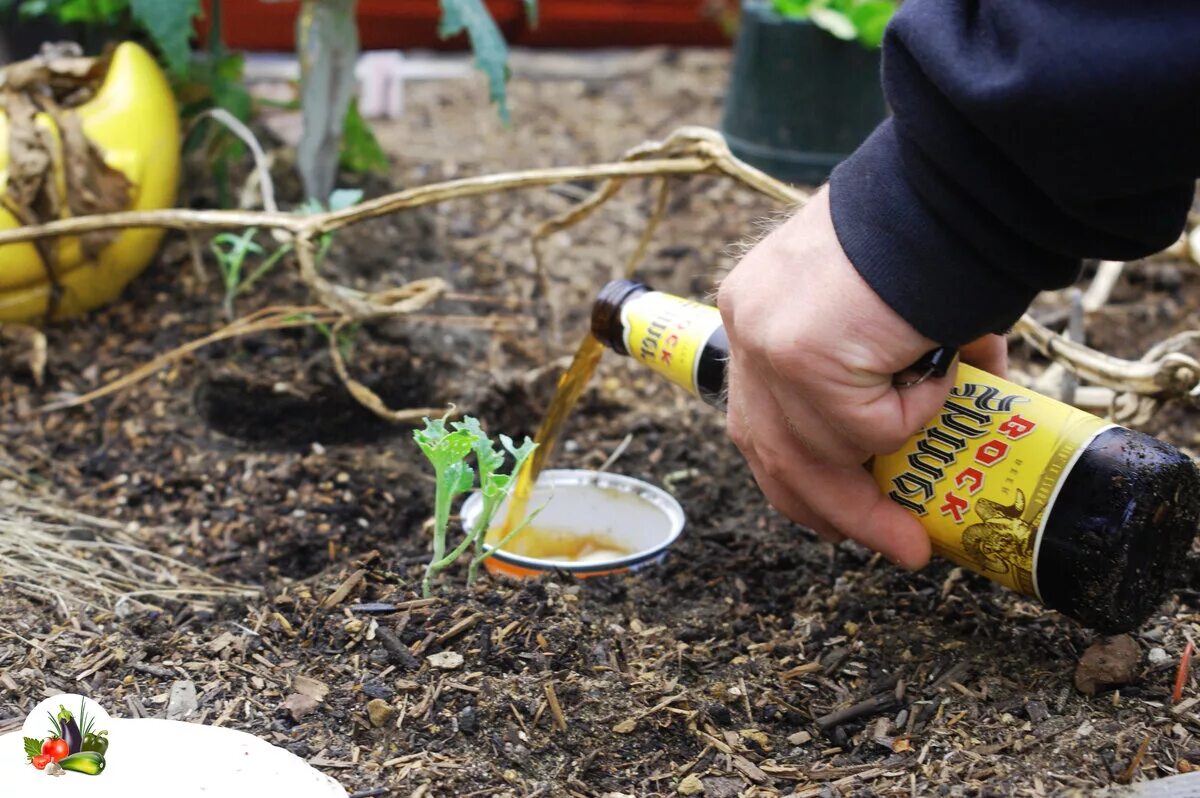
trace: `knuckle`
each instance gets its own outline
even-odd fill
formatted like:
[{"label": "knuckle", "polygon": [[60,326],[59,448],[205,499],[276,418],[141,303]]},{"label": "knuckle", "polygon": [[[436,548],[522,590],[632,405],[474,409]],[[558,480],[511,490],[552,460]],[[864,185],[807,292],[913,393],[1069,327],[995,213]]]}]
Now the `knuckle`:
[{"label": "knuckle", "polygon": [[738,304],[739,280],[735,271],[726,277],[717,287],[716,300],[716,305],[726,326],[731,327],[735,325],[735,309]]},{"label": "knuckle", "polygon": [[734,413],[729,413],[726,419],[725,424],[726,432],[728,436],[739,450],[746,451],[751,443],[749,432],[745,425],[738,420]]},{"label": "knuckle", "polygon": [[763,474],[772,481],[786,484],[792,472],[791,463],[789,459],[782,456],[780,452],[771,447],[760,453],[760,461]]}]

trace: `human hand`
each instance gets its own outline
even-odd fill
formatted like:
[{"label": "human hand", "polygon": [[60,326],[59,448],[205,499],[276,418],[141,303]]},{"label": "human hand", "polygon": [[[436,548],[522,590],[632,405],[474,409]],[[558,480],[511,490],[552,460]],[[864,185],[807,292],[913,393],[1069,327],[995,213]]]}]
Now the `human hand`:
[{"label": "human hand", "polygon": [[[764,495],[780,512],[830,541],[849,537],[912,570],[924,566],[930,557],[929,538],[916,518],[884,495],[863,465],[872,455],[895,452],[937,412],[953,387],[956,363],[945,377],[898,390],[893,378],[938,344],[917,332],[871,289],[844,254],[832,224],[827,188],[818,192],[803,209],[756,245],[722,283],[717,300],[730,342],[727,429],[747,460]],[[988,336],[960,349],[963,360],[1002,376],[1007,366],[1006,345],[1002,336]]]}]

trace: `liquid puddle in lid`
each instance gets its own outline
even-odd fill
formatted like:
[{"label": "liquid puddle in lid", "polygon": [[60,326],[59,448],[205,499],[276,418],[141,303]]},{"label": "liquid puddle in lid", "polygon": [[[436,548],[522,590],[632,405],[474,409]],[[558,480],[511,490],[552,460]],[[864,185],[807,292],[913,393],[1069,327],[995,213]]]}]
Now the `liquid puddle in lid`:
[{"label": "liquid puddle in lid", "polygon": [[568,563],[590,563],[605,562],[629,556],[633,550],[604,533],[581,533],[574,530],[548,527],[530,526],[502,548],[505,552],[534,559]]}]

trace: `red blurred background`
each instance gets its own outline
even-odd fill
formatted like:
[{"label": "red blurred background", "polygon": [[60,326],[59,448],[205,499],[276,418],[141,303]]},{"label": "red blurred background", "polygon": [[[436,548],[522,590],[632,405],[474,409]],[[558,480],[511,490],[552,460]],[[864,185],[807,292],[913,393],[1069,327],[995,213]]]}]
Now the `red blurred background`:
[{"label": "red blurred background", "polygon": [[[731,41],[720,25],[715,9],[721,7],[721,0],[540,0],[538,28],[531,28],[525,18],[522,0],[486,0],[488,6],[509,43],[516,46],[584,48],[659,45],[727,45]],[[358,0],[359,30],[363,49],[466,49],[466,35],[443,42],[436,33],[440,12],[438,0]],[[233,49],[284,51],[294,50],[294,24],[300,0],[277,2],[254,0],[226,0],[222,5],[222,26],[226,45]],[[207,36],[208,20],[200,22],[201,36]]]}]

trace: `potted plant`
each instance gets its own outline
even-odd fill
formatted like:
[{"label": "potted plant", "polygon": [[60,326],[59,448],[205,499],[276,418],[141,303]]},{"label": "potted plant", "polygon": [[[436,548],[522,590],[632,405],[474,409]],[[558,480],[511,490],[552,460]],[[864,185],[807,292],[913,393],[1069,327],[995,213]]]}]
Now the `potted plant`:
[{"label": "potted plant", "polygon": [[896,0],[743,0],[731,79],[721,129],[735,155],[780,179],[800,183],[823,182],[837,164],[853,151],[888,114],[880,83],[880,45],[885,27],[896,7]]}]

